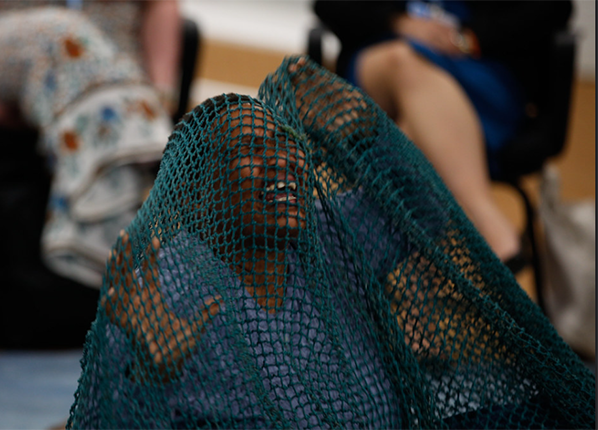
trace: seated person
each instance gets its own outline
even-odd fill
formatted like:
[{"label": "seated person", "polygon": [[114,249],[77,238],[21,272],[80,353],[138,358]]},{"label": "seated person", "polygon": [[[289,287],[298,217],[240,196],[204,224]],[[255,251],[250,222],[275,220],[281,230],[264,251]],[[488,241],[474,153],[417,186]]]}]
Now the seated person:
[{"label": "seated person", "polygon": [[499,153],[517,134],[528,111],[532,115],[535,102],[542,98],[546,90],[538,76],[542,76],[549,65],[547,52],[555,32],[566,25],[572,9],[570,1],[483,1],[455,0],[331,1],[318,0],[313,3],[316,14],[340,39],[342,49],[337,62],[337,73],[365,91],[413,141],[428,158],[462,207],[496,254],[515,274],[528,262],[516,229],[494,201],[490,178],[504,176],[498,161]]},{"label": "seated person", "polygon": [[106,257],[120,230],[129,224],[153,183],[159,162],[172,127],[173,92],[179,75],[180,18],[177,1],[121,1],[117,2],[69,0],[0,1],[0,138],[7,151],[0,167],[0,222],[10,226],[0,248],[6,291],[0,304],[0,348],[61,348],[82,347],[86,333],[95,315]]},{"label": "seated person", "polygon": [[[261,101],[246,96],[224,95],[210,99],[194,109],[175,128],[164,155],[156,183],[132,224],[123,232],[110,256],[97,319],[88,337],[83,372],[68,426],[79,428],[167,428],[366,427],[383,428],[498,425],[505,423],[542,427],[572,420],[549,409],[563,399],[563,381],[544,380],[541,362],[527,350],[538,342],[555,358],[576,359],[551,330],[544,333],[515,311],[541,319],[538,311],[474,230],[425,159],[365,95],[302,58],[290,59],[265,81],[260,91]],[[583,368],[570,365],[566,395],[591,397],[593,384]],[[571,412],[582,424],[591,419],[585,407],[573,407]],[[504,321],[531,331],[521,335],[504,330]],[[548,387],[539,394],[535,383]],[[534,362],[526,367],[520,357]]]},{"label": "seated person", "polygon": [[[96,289],[101,286],[105,258],[120,229],[129,224],[153,183],[156,169],[172,126],[172,92],[176,85],[180,39],[180,16],[176,1],[135,2],[124,1],[114,4],[98,1],[68,1],[58,5],[52,1],[18,2],[0,2],[0,127],[27,127],[38,131],[37,151],[45,157],[52,181],[46,219],[41,240],[44,261],[54,272]],[[81,10],[67,7],[78,3]]]}]

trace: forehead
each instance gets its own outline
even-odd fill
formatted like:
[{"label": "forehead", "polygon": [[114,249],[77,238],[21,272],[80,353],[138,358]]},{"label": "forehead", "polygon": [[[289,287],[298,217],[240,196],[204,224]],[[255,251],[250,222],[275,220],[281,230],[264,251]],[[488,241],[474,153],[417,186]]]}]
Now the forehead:
[{"label": "forehead", "polygon": [[285,129],[289,127],[275,119],[271,113],[265,110],[260,105],[247,103],[228,107],[225,114],[221,116],[220,125],[220,135],[226,139],[227,146],[248,145],[252,143],[262,144],[266,141],[281,143],[285,143],[289,140],[295,141]]}]

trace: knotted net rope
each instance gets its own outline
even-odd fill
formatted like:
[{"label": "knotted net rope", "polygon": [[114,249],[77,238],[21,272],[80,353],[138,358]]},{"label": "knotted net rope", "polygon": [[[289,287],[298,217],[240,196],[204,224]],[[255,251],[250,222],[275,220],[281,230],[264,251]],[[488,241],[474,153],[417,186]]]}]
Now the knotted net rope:
[{"label": "knotted net rope", "polygon": [[288,58],[261,86],[258,99],[228,93],[207,100],[185,116],[170,137],[153,190],[133,222],[118,239],[109,258],[97,318],[88,334],[82,366],[83,370],[68,426],[74,428],[364,428],[594,428],[594,379],[480,237],[426,159],[379,108],[359,90],[305,58]]}]

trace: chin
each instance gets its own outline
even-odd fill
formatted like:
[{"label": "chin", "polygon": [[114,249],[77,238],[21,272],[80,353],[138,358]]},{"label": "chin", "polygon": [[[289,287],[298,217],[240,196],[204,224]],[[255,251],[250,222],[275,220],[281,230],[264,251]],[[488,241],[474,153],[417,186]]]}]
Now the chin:
[{"label": "chin", "polygon": [[267,243],[269,242],[271,247],[272,246],[280,247],[285,245],[283,242],[296,239],[299,235],[301,230],[305,227],[305,221],[294,217],[281,216],[279,217],[267,227],[264,233]]},{"label": "chin", "polygon": [[298,236],[299,230],[304,229],[306,225],[305,216],[301,211],[293,211],[293,213],[289,213],[279,216],[276,221],[279,229],[288,230],[291,235]]},{"label": "chin", "polygon": [[301,230],[303,226],[297,223],[292,223],[284,225],[280,225],[276,231],[277,236],[280,238],[284,238],[288,237],[293,239],[298,237]]}]

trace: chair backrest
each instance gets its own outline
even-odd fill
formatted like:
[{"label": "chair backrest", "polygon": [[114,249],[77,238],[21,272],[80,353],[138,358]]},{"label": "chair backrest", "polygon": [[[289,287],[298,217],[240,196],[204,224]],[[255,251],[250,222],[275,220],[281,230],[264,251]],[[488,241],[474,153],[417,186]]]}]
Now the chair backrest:
[{"label": "chair backrest", "polygon": [[[0,249],[0,268],[4,273],[3,284],[6,288],[0,303],[0,349],[7,348],[73,347],[81,344],[89,326],[95,315],[98,291],[86,287],[50,271],[41,260],[40,238],[45,221],[46,207],[51,181],[51,175],[46,168],[45,159],[36,150],[38,134],[35,129],[12,129],[0,128],[0,142],[4,143],[3,154],[0,158],[0,224],[7,226]],[[197,23],[184,18],[180,72],[178,107],[172,118],[176,123],[188,110],[191,87],[196,68],[200,44],[200,33]],[[77,304],[69,308],[69,318],[59,318],[68,304]],[[20,319],[27,322],[16,327],[12,322]],[[36,307],[31,303],[44,303],[43,307]],[[14,305],[20,303],[27,303],[27,308]],[[29,300],[32,296],[38,302]]]},{"label": "chair backrest", "polygon": [[322,41],[325,33],[329,31],[323,23],[319,22],[308,31],[307,54],[312,60],[320,65],[324,64],[323,63],[323,54]]},{"label": "chair backrest", "polygon": [[504,181],[512,181],[523,175],[539,171],[548,159],[561,153],[566,141],[569,118],[576,49],[576,35],[568,29],[558,32],[554,35],[547,64],[545,80],[545,97],[538,102],[536,117],[528,119],[516,137],[503,148],[499,155],[498,161],[500,166],[501,176],[493,179]]},{"label": "chair backrest", "polygon": [[180,64],[181,75],[180,80],[179,94],[177,108],[173,116],[173,121],[177,123],[189,109],[189,104],[191,87],[197,66],[201,39],[199,28],[196,22],[187,18],[183,18],[183,34]]}]

